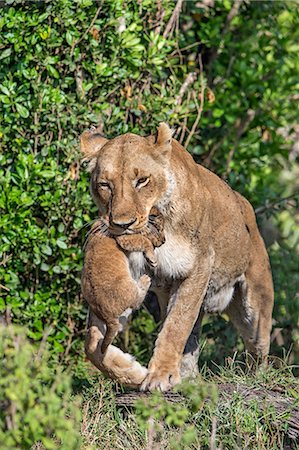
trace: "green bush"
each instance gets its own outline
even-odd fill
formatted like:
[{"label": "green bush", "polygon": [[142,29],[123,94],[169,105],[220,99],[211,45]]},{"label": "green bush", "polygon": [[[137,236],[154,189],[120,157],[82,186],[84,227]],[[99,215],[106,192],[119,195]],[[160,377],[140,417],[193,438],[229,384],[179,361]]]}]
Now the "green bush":
[{"label": "green bush", "polygon": [[[92,124],[98,124],[109,138],[128,131],[145,134],[155,131],[157,124],[163,120],[176,127],[176,137],[184,143],[197,160],[216,171],[258,207],[279,196],[292,195],[295,189],[288,179],[280,177],[283,168],[288,174],[297,170],[296,156],[289,157],[292,146],[292,128],[298,121],[298,111],[294,106],[298,84],[298,6],[291,2],[243,2],[236,14],[230,14],[235,3],[230,0],[216,1],[214,7],[205,6],[205,2],[185,2],[178,21],[170,21],[176,2],[168,0],[154,2],[150,0],[137,1],[107,0],[102,2],[61,0],[38,2],[9,1],[0,11],[0,104],[1,179],[0,204],[0,267],[1,287],[0,308],[11,310],[13,321],[28,326],[28,335],[37,342],[42,338],[45,328],[51,326],[52,331],[48,338],[53,352],[66,357],[69,352],[81,352],[86,310],[80,298],[80,274],[82,259],[83,227],[97,215],[88,191],[88,176],[80,169],[78,135]],[[273,264],[277,295],[275,316],[278,328],[285,323],[282,317],[288,317],[290,331],[283,332],[285,348],[296,342],[298,331],[298,307],[293,304],[293,294],[288,293],[285,267],[281,268],[279,258],[274,255]],[[293,239],[289,259],[298,262],[297,242],[294,219],[291,212],[288,238]],[[270,209],[269,214],[283,227],[286,219]],[[183,83],[194,71],[193,82],[182,90]],[[294,291],[299,288],[292,268],[289,276],[294,279]]]},{"label": "green bush", "polygon": [[71,379],[67,374],[60,371],[52,371],[49,365],[48,354],[41,346],[38,352],[27,339],[23,329],[3,326],[0,329],[0,355],[1,359],[0,376],[0,446],[2,450],[21,449],[29,449],[35,444],[42,444],[42,448],[49,449],[78,449],[80,444],[80,405],[74,401],[70,403],[71,385]]}]

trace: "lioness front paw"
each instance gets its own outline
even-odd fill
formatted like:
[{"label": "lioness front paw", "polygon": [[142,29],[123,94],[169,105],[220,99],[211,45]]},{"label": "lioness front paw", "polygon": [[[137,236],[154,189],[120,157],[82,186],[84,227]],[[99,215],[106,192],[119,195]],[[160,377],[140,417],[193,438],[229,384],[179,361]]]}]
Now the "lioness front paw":
[{"label": "lioness front paw", "polygon": [[161,369],[153,372],[149,372],[145,379],[141,385],[140,390],[143,391],[149,391],[158,390],[164,392],[171,390],[175,385],[179,384],[181,380],[180,373],[178,369],[169,370],[165,369]]}]

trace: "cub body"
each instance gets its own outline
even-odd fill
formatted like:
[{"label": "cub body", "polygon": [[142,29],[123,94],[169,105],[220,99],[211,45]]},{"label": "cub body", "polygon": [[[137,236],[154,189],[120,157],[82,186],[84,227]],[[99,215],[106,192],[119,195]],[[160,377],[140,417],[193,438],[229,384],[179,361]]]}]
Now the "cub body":
[{"label": "cub body", "polygon": [[150,277],[146,275],[141,275],[137,281],[132,277],[126,252],[142,252],[150,265],[154,267],[157,263],[154,248],[164,244],[163,217],[156,208],[152,208],[147,227],[139,234],[118,236],[114,238],[104,235],[105,225],[105,219],[100,219],[95,222],[87,239],[82,277],[82,293],[95,315],[106,324],[106,333],[101,346],[103,355],[119,330],[120,326],[119,318],[129,308],[133,310],[137,309],[143,301],[151,283]]}]

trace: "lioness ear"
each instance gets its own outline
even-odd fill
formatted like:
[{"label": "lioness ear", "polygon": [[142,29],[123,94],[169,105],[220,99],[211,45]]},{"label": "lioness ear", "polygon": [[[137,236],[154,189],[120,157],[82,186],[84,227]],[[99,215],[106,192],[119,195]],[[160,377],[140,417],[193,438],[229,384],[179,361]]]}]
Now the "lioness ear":
[{"label": "lioness ear", "polygon": [[80,138],[80,148],[83,155],[83,161],[89,161],[88,169],[86,170],[91,171],[95,168],[96,162],[96,158],[100,150],[108,141],[99,131],[97,128],[93,128],[84,132],[83,133]]},{"label": "lioness ear", "polygon": [[161,146],[163,146],[171,144],[172,136],[172,131],[168,125],[164,122],[161,122],[157,130],[157,135],[155,144]]},{"label": "lioness ear", "polygon": [[166,123],[162,122],[163,123],[160,123],[158,128],[157,131],[155,143],[155,146],[160,155],[165,159],[169,159],[170,155],[171,155],[172,143],[172,131],[168,125]]}]

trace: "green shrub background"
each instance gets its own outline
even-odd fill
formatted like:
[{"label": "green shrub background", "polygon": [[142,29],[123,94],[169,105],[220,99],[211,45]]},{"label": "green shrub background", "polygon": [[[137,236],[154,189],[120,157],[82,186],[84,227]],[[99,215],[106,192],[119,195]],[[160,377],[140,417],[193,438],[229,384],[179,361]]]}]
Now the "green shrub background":
[{"label": "green shrub background", "polygon": [[[80,166],[78,139],[81,132],[92,125],[99,125],[108,138],[129,131],[144,134],[154,133],[159,121],[166,121],[176,129],[176,137],[186,144],[196,160],[212,169],[248,198],[257,209],[266,206],[266,212],[258,216],[261,225],[277,237],[270,249],[276,292],[275,329],[272,351],[279,355],[287,351],[291,362],[298,361],[299,350],[298,209],[299,169],[294,137],[298,123],[298,90],[299,20],[298,5],[292,2],[243,2],[235,16],[229,18],[233,1],[216,2],[214,7],[204,7],[205,2],[185,2],[180,18],[167,30],[175,5],[172,1],[136,0],[132,1],[108,0],[97,2],[89,0],[36,2],[8,1],[0,11],[0,140],[1,144],[0,165],[0,245],[1,311],[11,315],[12,321],[26,326],[29,338],[39,342],[47,329],[50,351],[64,362],[83,353],[83,340],[87,309],[80,296],[80,276],[85,226],[97,215],[89,193],[88,176]],[[209,344],[203,350],[201,359],[216,361],[242,347],[223,317],[207,317],[203,329],[203,340]],[[125,345],[143,360],[148,360],[155,326],[143,310],[135,320]],[[179,103],[183,82],[193,71],[195,80],[188,85]],[[291,200],[279,203],[277,208],[268,207],[273,201],[290,196]]]},{"label": "green shrub background", "polygon": [[81,441],[80,436],[80,402],[74,399],[70,403],[71,389],[71,377],[58,368],[51,368],[49,361],[49,355],[45,350],[43,341],[38,352],[25,336],[24,329],[10,327],[0,328],[0,352],[1,356],[0,379],[0,444],[2,450],[23,449],[21,450],[31,449],[33,443],[39,443],[38,448],[54,449],[58,448],[64,450],[78,449]]}]

